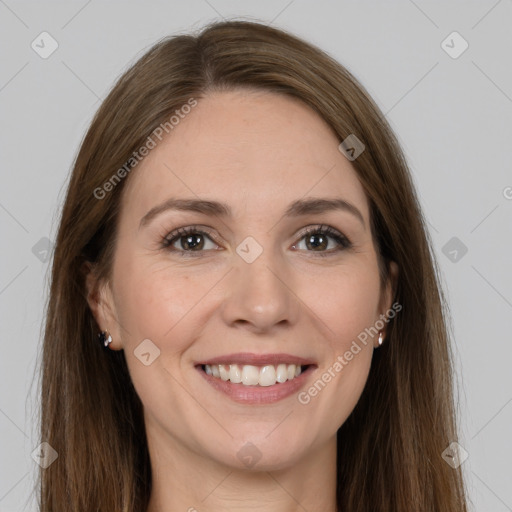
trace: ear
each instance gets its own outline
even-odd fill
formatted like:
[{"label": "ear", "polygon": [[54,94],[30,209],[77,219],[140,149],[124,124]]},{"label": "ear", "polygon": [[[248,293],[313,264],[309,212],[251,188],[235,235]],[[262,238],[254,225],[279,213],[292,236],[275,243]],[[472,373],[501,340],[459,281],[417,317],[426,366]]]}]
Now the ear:
[{"label": "ear", "polygon": [[82,268],[86,276],[85,279],[87,294],[87,301],[93,315],[100,331],[108,331],[112,337],[112,341],[108,347],[114,350],[122,349],[121,337],[121,333],[110,283],[100,280],[97,276],[94,265],[89,262],[85,262]]},{"label": "ear", "polygon": [[[396,292],[399,272],[399,269],[397,263],[393,261],[389,262],[388,278],[384,289],[382,292],[381,299],[379,307],[379,314],[387,316],[386,314],[388,310],[392,309],[392,302]],[[385,339],[386,336],[386,326],[381,330]]]}]

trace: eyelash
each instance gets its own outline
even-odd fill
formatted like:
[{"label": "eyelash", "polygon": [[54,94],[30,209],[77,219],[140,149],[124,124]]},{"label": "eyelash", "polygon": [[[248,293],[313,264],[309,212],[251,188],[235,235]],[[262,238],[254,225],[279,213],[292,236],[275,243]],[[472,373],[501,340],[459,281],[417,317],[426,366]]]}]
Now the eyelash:
[{"label": "eyelash", "polygon": [[[352,247],[351,241],[332,227],[325,225],[321,225],[308,228],[301,233],[299,241],[308,236],[315,234],[326,234],[340,244],[341,248],[328,251],[305,251],[316,253],[318,256],[325,257],[329,256]],[[176,230],[167,235],[162,241],[161,248],[180,253],[180,257],[202,257],[193,253],[201,253],[205,251],[188,251],[177,249],[171,246],[180,238],[192,234],[197,234],[206,235],[213,241],[215,241],[210,233],[201,229],[197,226],[188,226]]]}]

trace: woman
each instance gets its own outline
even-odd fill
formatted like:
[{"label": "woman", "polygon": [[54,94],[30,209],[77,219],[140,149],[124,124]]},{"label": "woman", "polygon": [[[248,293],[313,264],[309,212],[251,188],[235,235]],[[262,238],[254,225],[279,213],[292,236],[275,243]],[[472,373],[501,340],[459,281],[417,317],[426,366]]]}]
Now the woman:
[{"label": "woman", "polygon": [[445,462],[446,451],[457,439],[452,382],[452,363],[443,298],[425,224],[403,153],[378,107],[350,73],[320,50],[282,31],[256,23],[231,21],[207,26],[199,35],[168,38],[155,45],[119,79],[95,116],[74,164],[56,243],[43,351],[41,436],[59,455],[41,474],[41,511],[295,510],[464,512],[468,510],[460,465]]}]

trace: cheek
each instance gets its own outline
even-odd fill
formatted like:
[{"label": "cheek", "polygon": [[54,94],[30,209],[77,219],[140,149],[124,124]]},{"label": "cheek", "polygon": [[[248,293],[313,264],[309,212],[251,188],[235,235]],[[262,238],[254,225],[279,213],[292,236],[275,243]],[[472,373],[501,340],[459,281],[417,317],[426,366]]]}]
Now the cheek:
[{"label": "cheek", "polygon": [[173,331],[177,332],[184,324],[180,322],[190,311],[201,296],[201,290],[197,289],[198,283],[188,275],[182,272],[175,272],[167,263],[147,264],[142,257],[137,259],[120,259],[118,263],[119,275],[125,277],[118,279],[116,303],[116,307],[120,323],[128,334],[128,339],[123,339],[124,343],[135,344],[146,338],[154,340],[156,344],[160,346],[164,339],[170,337],[174,340],[184,339],[181,332],[179,336],[171,336]]},{"label": "cheek", "polygon": [[[148,263],[143,256],[135,254],[130,257],[120,257],[116,263],[118,273],[116,291],[116,308],[119,322],[123,329],[122,339],[126,360],[133,383],[146,408],[155,412],[166,402],[171,409],[177,406],[177,386],[173,377],[178,367],[181,355],[190,345],[195,336],[192,325],[186,320],[204,292],[198,288],[198,282],[182,272],[176,272],[168,262]],[[144,340],[151,340],[159,351],[158,353],[151,343],[146,345],[150,354],[150,365],[145,365],[139,357],[142,352],[139,348]]]},{"label": "cheek", "polygon": [[359,399],[366,383],[372,360],[374,339],[367,332],[377,319],[379,285],[378,274],[371,266],[365,265],[331,273],[329,279],[325,281],[323,290],[310,296],[308,303],[321,321],[317,325],[321,327],[329,347],[322,365],[310,387],[305,389],[299,397],[299,401],[310,414],[308,421],[313,428],[334,434],[349,416]]},{"label": "cheek", "polygon": [[326,326],[326,335],[331,341],[336,353],[347,350],[351,343],[361,332],[373,325],[378,316],[379,288],[379,276],[376,268],[367,264],[341,268],[335,272],[330,272],[315,288],[316,292],[312,294],[310,289],[308,302]]}]

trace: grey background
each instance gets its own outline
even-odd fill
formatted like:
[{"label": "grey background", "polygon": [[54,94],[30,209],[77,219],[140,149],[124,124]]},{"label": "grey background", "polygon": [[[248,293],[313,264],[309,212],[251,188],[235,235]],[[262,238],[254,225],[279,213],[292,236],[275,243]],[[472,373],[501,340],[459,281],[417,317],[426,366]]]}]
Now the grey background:
[{"label": "grey background", "polygon": [[[326,50],[356,75],[385,112],[406,153],[429,226],[453,317],[454,343],[460,399],[461,432],[459,441],[470,456],[463,464],[475,511],[512,511],[511,460],[512,388],[511,365],[512,274],[510,270],[512,201],[511,142],[512,137],[511,0],[433,2],[407,0],[391,2],[307,1],[297,0],[242,2],[223,0],[108,2],[104,1],[32,2],[0,0],[0,144],[0,218],[2,246],[0,272],[1,345],[0,370],[0,512],[36,510],[32,488],[37,466],[31,455],[37,444],[37,391],[35,376],[48,280],[47,240],[55,240],[56,221],[73,159],[92,116],[120,73],[160,37],[201,27],[204,23],[221,17],[255,19],[285,28]],[[58,49],[45,60],[30,47],[45,30],[58,42]],[[456,30],[470,45],[457,59],[448,55],[441,43]],[[461,43],[448,41],[455,52]]]}]

